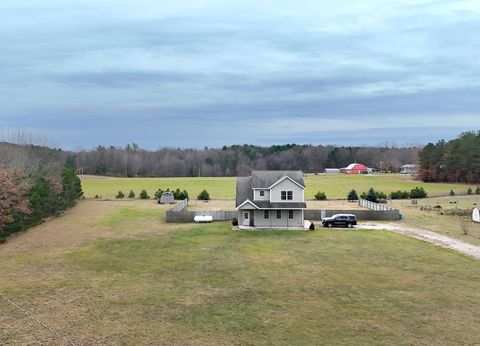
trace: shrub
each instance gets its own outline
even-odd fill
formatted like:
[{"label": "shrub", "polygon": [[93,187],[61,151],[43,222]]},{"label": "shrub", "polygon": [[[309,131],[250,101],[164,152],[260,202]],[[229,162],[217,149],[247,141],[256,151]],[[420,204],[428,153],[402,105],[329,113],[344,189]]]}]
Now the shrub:
[{"label": "shrub", "polygon": [[128,198],[132,199],[135,198],[135,194],[131,189],[128,195]]},{"label": "shrub", "polygon": [[184,200],[184,199],[188,199],[189,196],[187,191],[185,190],[184,190],[180,193],[179,198],[179,199]]},{"label": "shrub", "polygon": [[210,200],[210,197],[208,191],[204,190],[202,191],[201,191],[197,197],[198,200]]},{"label": "shrub", "polygon": [[234,226],[238,226],[238,219],[237,218],[233,218],[232,221],[232,225]]},{"label": "shrub", "polygon": [[164,191],[163,190],[159,188],[155,193],[155,195],[154,193],[155,198],[159,200],[161,197]]},{"label": "shrub", "polygon": [[452,189],[450,192],[450,196],[454,196],[455,194],[455,193]]},{"label": "shrub", "polygon": [[179,188],[178,188],[173,192],[174,198],[175,200],[179,200],[182,199],[181,196],[181,192]]},{"label": "shrub", "polygon": [[368,191],[365,196],[365,199],[372,202],[378,203],[379,200],[377,192],[371,187]]},{"label": "shrub", "polygon": [[356,191],[357,190],[353,189],[348,193],[347,197],[348,201],[354,201],[358,200],[358,196]]},{"label": "shrub", "polygon": [[140,193],[139,197],[141,198],[139,199],[148,199],[150,198],[146,190],[142,190]]},{"label": "shrub", "polygon": [[475,194],[480,194],[480,186],[477,186],[476,191],[475,189]]},{"label": "shrub", "polygon": [[95,195],[94,199],[99,199],[99,196],[97,195]]},{"label": "shrub", "polygon": [[472,187],[471,189],[470,187],[467,191],[467,195],[472,195],[473,193]]},{"label": "shrub", "polygon": [[362,192],[360,195],[361,200],[362,199],[365,199],[366,201],[367,197],[367,193],[366,192]]},{"label": "shrub", "polygon": [[315,230],[315,226],[313,222],[312,222],[309,227],[309,230]]},{"label": "shrub", "polygon": [[327,198],[326,194],[324,192],[318,191],[314,196],[316,200],[326,200]]},{"label": "shrub", "polygon": [[398,190],[398,191],[393,192],[392,191],[390,195],[391,199],[406,199],[410,198],[410,193],[406,191],[402,191]]},{"label": "shrub", "polygon": [[117,196],[116,194],[115,198],[120,199],[124,198],[125,197],[123,192],[122,191],[118,191]]},{"label": "shrub", "polygon": [[410,198],[415,199],[425,198],[427,197],[427,193],[423,187],[416,187],[410,191]]},{"label": "shrub", "polygon": [[380,200],[386,200],[387,198],[387,197],[386,193],[382,192],[377,192],[377,198]]}]

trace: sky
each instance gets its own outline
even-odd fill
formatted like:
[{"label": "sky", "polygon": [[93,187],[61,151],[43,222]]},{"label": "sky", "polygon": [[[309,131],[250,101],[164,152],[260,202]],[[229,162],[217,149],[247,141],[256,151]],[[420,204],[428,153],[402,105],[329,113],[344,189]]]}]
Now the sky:
[{"label": "sky", "polygon": [[0,2],[0,129],[20,129],[47,136],[66,149],[89,148],[99,145],[123,145],[133,142],[150,149],[167,146],[184,147],[215,147],[243,143],[265,145],[286,143],[356,145],[375,145],[388,142],[400,145],[419,144],[456,137],[461,131],[480,129],[480,1],[376,0],[363,1],[209,0],[130,0],[6,0]]}]

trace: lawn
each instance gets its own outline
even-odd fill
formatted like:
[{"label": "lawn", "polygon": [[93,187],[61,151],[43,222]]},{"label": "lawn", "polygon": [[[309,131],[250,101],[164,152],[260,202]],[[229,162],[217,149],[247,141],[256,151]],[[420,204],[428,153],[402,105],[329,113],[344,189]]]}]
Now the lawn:
[{"label": "lawn", "polygon": [[[206,189],[213,199],[235,199],[235,189],[236,177],[202,177],[158,178],[114,178],[87,176],[82,178],[82,184],[86,197],[93,197],[97,195],[106,198],[113,198],[120,189],[127,195],[131,189],[138,195],[141,189],[146,189],[151,197],[158,188],[166,189],[185,189],[189,192],[190,196],[195,198],[201,190]],[[316,191],[324,191],[329,199],[345,199],[349,191],[354,187],[358,192],[367,191],[369,187],[373,187],[377,190],[387,193],[398,190],[410,190],[417,186],[423,186],[431,196],[448,194],[452,190],[465,193],[469,187],[476,188],[472,185],[437,183],[425,183],[414,180],[410,175],[392,174],[358,175],[332,174],[322,174],[318,175],[308,175],[305,179],[306,188],[305,199],[312,199]]]},{"label": "lawn", "polygon": [[[228,223],[168,225],[161,220],[164,208],[150,201],[88,201],[82,202],[65,216],[53,220],[11,239],[0,247],[0,290],[56,328],[77,344],[189,344],[296,345],[341,344],[373,344],[377,345],[408,344],[428,345],[475,344],[480,336],[480,312],[478,308],[480,275],[479,262],[454,252],[397,234],[380,231],[319,230],[311,232],[234,232]],[[55,341],[47,331],[0,300],[1,344],[51,344]]]}]

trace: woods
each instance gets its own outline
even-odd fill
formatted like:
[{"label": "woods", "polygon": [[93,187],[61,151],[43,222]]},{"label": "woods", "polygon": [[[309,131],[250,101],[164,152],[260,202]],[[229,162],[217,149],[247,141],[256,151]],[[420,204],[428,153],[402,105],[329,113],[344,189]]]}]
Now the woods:
[{"label": "woods", "polygon": [[99,146],[93,150],[82,150],[71,154],[71,158],[81,174],[87,174],[132,177],[173,177],[196,176],[227,176],[248,175],[252,169],[284,170],[299,169],[305,172],[321,172],[327,167],[344,167],[353,162],[361,162],[370,167],[378,168],[384,171],[398,172],[401,165],[407,163],[413,163],[417,161],[419,148],[415,147],[398,148],[393,146],[369,147],[346,147],[303,145],[290,144],[265,147],[250,145],[241,145],[225,146],[221,148],[186,149],[176,148],[163,148],[153,151],[142,149],[135,143],[122,148],[113,146],[109,147]]},{"label": "woods", "polygon": [[75,205],[75,201],[83,195],[80,180],[76,175],[73,167],[64,163],[67,155],[59,150],[29,145],[16,145],[4,143],[0,143],[0,242],[4,242],[10,234],[26,229],[41,222],[45,218],[56,214]]},{"label": "woods", "polygon": [[426,182],[455,182],[480,183],[480,131],[464,132],[457,138],[451,141],[439,140],[436,144],[428,143],[419,154],[420,160],[420,170],[419,177]]}]

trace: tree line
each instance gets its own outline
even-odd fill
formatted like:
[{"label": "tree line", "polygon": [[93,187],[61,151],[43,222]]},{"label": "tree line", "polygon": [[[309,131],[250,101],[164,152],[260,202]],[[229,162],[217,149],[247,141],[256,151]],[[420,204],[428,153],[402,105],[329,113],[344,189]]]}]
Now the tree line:
[{"label": "tree line", "polygon": [[432,143],[427,144],[419,153],[420,170],[419,176],[423,181],[430,182],[453,182],[480,183],[480,131],[472,131],[463,133],[455,139],[449,141],[441,140],[434,144]]},{"label": "tree line", "polygon": [[34,225],[41,223],[43,219],[49,216],[56,215],[63,210],[72,207],[83,194],[80,180],[76,175],[74,167],[65,161],[68,155],[60,150],[31,145],[17,145],[6,143],[0,143],[0,242],[4,242],[10,234],[24,230]]},{"label": "tree line", "polygon": [[80,173],[86,174],[133,177],[206,176],[239,176],[249,175],[252,169],[263,170],[295,170],[299,169],[305,172],[321,172],[326,168],[339,168],[344,167],[353,162],[361,162],[368,166],[389,172],[398,172],[402,164],[409,163],[417,163],[419,147],[396,147],[392,146],[366,147],[347,147],[303,145],[290,144],[265,147],[252,145],[241,145],[225,146],[221,148],[186,149],[178,148],[161,148],[157,150],[145,150],[134,144],[130,144],[125,147],[109,147],[99,146],[92,150],[82,150],[68,154]]}]

